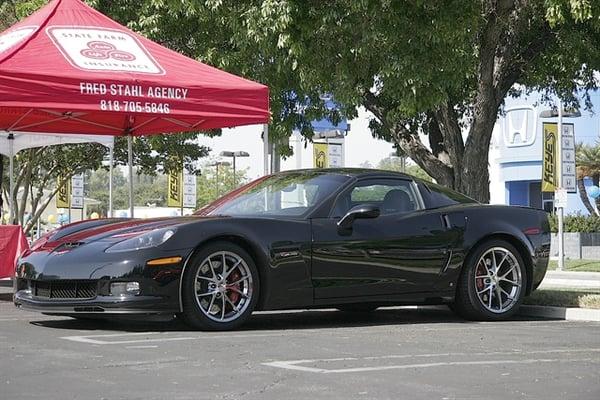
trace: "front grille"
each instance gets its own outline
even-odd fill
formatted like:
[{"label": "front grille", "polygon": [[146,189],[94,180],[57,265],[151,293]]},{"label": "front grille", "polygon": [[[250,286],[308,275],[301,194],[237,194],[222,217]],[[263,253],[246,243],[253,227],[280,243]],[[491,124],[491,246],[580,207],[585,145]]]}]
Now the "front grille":
[{"label": "front grille", "polygon": [[97,296],[97,280],[56,280],[52,281],[31,281],[33,295],[37,297],[57,299],[89,299]]}]

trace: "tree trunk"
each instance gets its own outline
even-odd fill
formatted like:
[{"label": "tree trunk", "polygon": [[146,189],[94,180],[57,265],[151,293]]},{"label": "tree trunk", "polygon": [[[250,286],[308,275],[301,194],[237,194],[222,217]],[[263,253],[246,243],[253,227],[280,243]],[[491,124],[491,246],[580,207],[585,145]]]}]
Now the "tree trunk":
[{"label": "tree trunk", "polygon": [[590,201],[585,187],[584,180],[585,179],[578,179],[577,182],[578,189],[580,197],[584,205],[590,214],[595,216],[596,212]]},{"label": "tree trunk", "polygon": [[[598,187],[600,186],[600,176],[599,174],[595,174],[592,178],[593,184]],[[598,197],[596,197],[595,201],[596,205],[596,209],[599,216],[600,214],[600,196]]]}]

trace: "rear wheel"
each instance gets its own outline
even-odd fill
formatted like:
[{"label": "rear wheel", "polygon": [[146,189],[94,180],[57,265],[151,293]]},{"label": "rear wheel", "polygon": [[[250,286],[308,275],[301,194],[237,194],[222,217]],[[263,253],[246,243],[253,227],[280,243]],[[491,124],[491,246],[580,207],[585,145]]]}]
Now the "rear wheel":
[{"label": "rear wheel", "polygon": [[469,256],[463,269],[457,290],[456,299],[452,308],[463,317],[476,320],[500,320],[508,318],[516,313],[523,300],[527,281],[527,276],[524,262],[518,251],[508,242],[501,240],[492,240],[482,244]]},{"label": "rear wheel", "polygon": [[217,242],[207,246],[194,256],[185,272],[182,290],[183,312],[181,316],[185,322],[195,328],[205,330],[228,330],[236,328],[245,322],[250,316],[255,307],[258,297],[260,285],[258,272],[253,260],[244,249],[234,244],[226,242]]}]

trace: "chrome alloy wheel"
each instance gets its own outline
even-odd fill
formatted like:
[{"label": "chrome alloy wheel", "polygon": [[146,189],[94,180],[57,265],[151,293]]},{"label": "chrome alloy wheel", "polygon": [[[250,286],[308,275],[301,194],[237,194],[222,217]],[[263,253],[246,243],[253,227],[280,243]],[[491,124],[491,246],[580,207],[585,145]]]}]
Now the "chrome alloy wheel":
[{"label": "chrome alloy wheel", "polygon": [[475,268],[475,289],[479,300],[484,307],[489,311],[493,313],[500,314],[504,313],[511,309],[518,301],[523,282],[521,274],[521,268],[516,258],[512,252],[503,247],[492,247],[485,252],[480,258]]},{"label": "chrome alloy wheel", "polygon": [[212,320],[220,323],[233,321],[244,313],[251,301],[253,292],[253,286],[252,275],[248,266],[242,257],[232,252],[226,251],[220,251],[211,254],[203,260],[197,271],[195,279],[195,288],[196,300],[202,313]]}]

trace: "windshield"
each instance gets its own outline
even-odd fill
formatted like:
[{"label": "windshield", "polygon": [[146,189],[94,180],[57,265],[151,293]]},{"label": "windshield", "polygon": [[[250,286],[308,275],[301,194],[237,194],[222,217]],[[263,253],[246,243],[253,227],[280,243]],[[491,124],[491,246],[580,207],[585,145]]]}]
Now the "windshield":
[{"label": "windshield", "polygon": [[324,199],[333,193],[345,182],[350,178],[346,176],[316,171],[300,171],[296,172],[288,172],[261,178],[250,183],[239,189],[232,192],[197,211],[195,215],[259,216],[293,216],[298,217],[306,215]]}]

